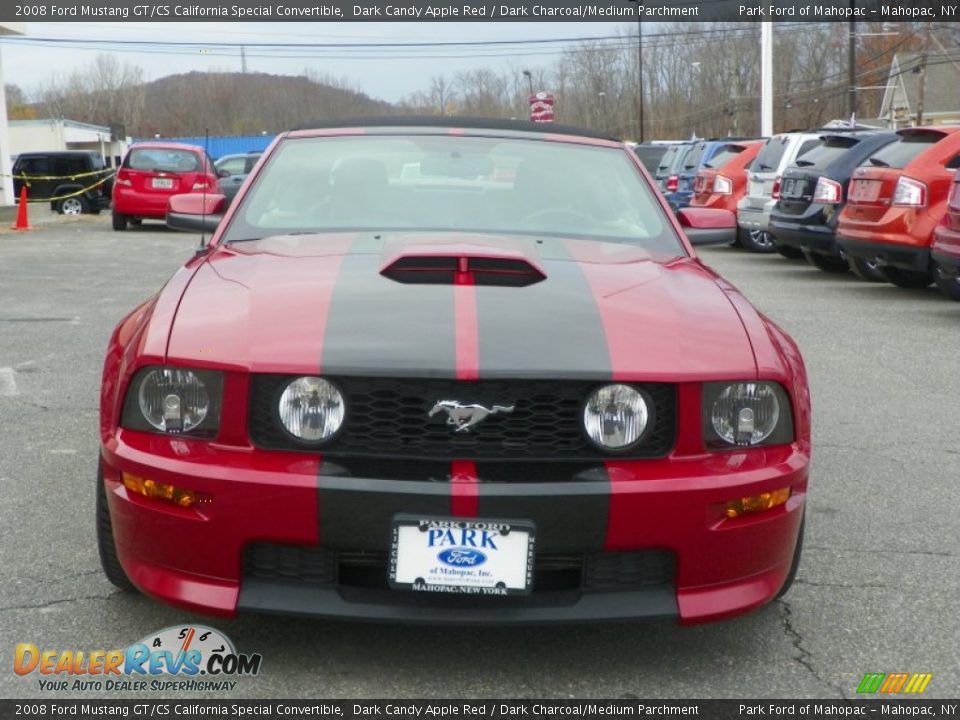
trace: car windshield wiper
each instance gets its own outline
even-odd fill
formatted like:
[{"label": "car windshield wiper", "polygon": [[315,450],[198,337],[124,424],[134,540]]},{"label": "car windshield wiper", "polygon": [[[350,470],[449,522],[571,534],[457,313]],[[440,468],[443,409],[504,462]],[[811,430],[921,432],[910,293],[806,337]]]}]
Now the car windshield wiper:
[{"label": "car windshield wiper", "polygon": [[803,159],[795,161],[795,165],[799,167],[809,167],[815,165],[815,163],[811,161],[807,160],[801,160]]},{"label": "car windshield wiper", "polygon": [[874,157],[870,157],[869,161],[873,166],[878,167],[890,167],[889,163]]}]

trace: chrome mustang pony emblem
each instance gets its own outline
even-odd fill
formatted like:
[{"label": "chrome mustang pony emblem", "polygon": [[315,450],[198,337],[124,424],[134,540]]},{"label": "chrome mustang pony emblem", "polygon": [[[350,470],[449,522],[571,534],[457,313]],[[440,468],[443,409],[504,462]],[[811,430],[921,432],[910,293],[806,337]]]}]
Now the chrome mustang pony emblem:
[{"label": "chrome mustang pony emblem", "polygon": [[429,412],[429,418],[441,411],[447,412],[446,424],[455,427],[456,432],[468,431],[491,415],[500,413],[507,414],[514,412],[514,406],[493,405],[490,409],[478,404],[464,405],[457,401],[445,400],[439,400]]}]

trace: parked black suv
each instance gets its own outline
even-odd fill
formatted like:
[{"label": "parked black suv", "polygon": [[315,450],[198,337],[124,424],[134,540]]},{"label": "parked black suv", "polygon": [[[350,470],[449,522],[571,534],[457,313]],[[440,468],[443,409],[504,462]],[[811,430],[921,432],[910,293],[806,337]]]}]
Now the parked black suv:
[{"label": "parked black suv", "polygon": [[22,188],[26,183],[29,200],[50,199],[52,209],[62,214],[77,215],[83,213],[97,213],[109,207],[112,190],[112,178],[99,182],[110,173],[110,169],[105,167],[101,155],[94,151],[65,151],[61,152],[34,152],[19,154],[12,169],[15,193],[18,198]]},{"label": "parked black suv", "polygon": [[822,144],[804,154],[783,172],[780,188],[780,198],[772,210],[770,220],[770,229],[778,246],[785,246],[801,250],[812,264],[826,272],[846,272],[852,268],[859,275],[872,276],[872,267],[851,267],[834,239],[838,218],[846,201],[846,189],[856,168],[879,149],[899,138],[894,132],[863,130],[865,131],[824,133]]}]

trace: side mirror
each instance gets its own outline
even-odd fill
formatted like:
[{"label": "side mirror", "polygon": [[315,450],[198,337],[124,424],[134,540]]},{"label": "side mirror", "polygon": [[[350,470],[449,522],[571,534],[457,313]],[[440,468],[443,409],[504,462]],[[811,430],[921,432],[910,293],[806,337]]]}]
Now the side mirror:
[{"label": "side mirror", "polygon": [[689,207],[678,210],[676,216],[687,237],[692,245],[732,244],[736,240],[737,226],[735,214],[727,210]]},{"label": "side mirror", "polygon": [[215,231],[223,217],[227,205],[225,196],[221,194],[213,194],[191,193],[172,196],[168,202],[166,221],[167,226],[174,230],[189,232],[211,232]]},{"label": "side mirror", "polygon": [[224,169],[220,169],[218,170],[217,170],[216,174],[218,178],[225,178],[230,177],[231,173],[228,170]]}]

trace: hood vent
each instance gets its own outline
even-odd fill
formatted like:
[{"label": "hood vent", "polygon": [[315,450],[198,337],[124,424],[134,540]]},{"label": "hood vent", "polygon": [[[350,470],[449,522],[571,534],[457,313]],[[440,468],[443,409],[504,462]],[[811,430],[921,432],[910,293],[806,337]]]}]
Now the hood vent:
[{"label": "hood vent", "polygon": [[398,258],[380,271],[383,276],[404,284],[442,284],[509,287],[524,287],[544,280],[546,276],[541,270],[524,258],[459,255],[444,256],[428,255],[405,255]]}]

